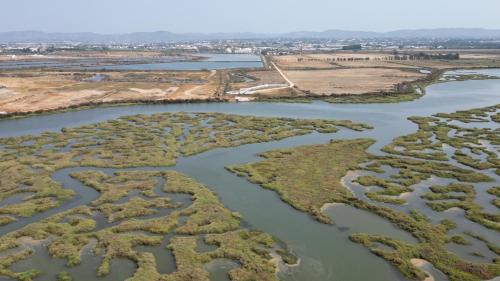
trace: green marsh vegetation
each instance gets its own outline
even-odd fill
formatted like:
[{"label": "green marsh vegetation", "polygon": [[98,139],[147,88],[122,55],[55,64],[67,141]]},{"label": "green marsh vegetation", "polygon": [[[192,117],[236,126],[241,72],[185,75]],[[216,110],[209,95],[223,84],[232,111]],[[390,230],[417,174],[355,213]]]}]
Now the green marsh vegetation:
[{"label": "green marsh vegetation", "polygon": [[[170,202],[169,198],[157,197],[149,201],[139,198],[131,198],[127,203],[115,204],[97,200],[88,206],[82,206],[65,211],[0,237],[0,250],[18,249],[15,253],[0,257],[0,274],[18,280],[30,280],[41,273],[42,269],[35,269],[24,272],[14,272],[9,269],[14,263],[27,258],[33,254],[33,250],[26,246],[26,237],[37,243],[46,243],[50,256],[66,260],[69,268],[80,265],[83,248],[91,246],[94,254],[103,257],[95,276],[104,276],[110,274],[110,262],[116,258],[125,258],[137,263],[137,270],[129,280],[210,280],[204,265],[212,260],[224,258],[238,262],[239,267],[228,272],[233,280],[278,280],[275,274],[276,266],[271,260],[271,251],[278,245],[271,236],[262,232],[244,229],[240,225],[239,215],[228,210],[221,204],[216,195],[204,186],[175,171],[155,172],[142,171],[142,173],[132,172],[124,172],[108,178],[102,177],[95,180],[87,172],[75,173],[73,177],[85,180],[90,178],[94,180],[93,187],[98,189],[102,186],[109,186],[110,181],[126,185],[133,184],[146,177],[154,178],[161,177],[165,179],[164,192],[189,194],[193,203],[183,209]],[[177,270],[169,274],[160,274],[157,269],[157,261],[152,253],[136,251],[135,247],[141,245],[160,246],[168,233],[174,235],[168,244],[168,249],[174,254]],[[96,228],[95,212],[104,214],[110,222],[116,220],[120,223],[100,229]],[[196,252],[196,242],[200,235],[204,235],[205,243],[216,246],[214,250],[206,252]],[[171,208],[172,212],[158,217],[141,219],[140,216],[149,215],[158,208]],[[59,280],[71,280],[69,273],[63,272],[58,275]],[[184,223],[180,217],[187,217]]]},{"label": "green marsh vegetation", "polygon": [[[67,269],[81,265],[84,249],[91,248],[93,254],[102,259],[95,276],[105,276],[111,273],[111,261],[119,257],[136,263],[137,269],[129,280],[210,280],[204,264],[217,259],[229,259],[237,262],[240,266],[228,272],[232,280],[276,280],[277,265],[272,260],[271,252],[277,253],[285,263],[296,261],[292,254],[281,248],[269,234],[242,228],[240,216],[224,207],[213,192],[191,179],[172,171],[141,170],[141,167],[163,167],[174,166],[178,157],[194,155],[216,148],[234,147],[246,144],[271,141],[312,133],[336,133],[340,127],[358,131],[370,129],[370,126],[349,121],[321,120],[306,120],[286,118],[269,118],[208,113],[164,113],[147,116],[142,114],[75,128],[67,128],[58,133],[46,133],[36,136],[25,136],[0,139],[0,155],[3,160],[0,164],[0,199],[6,203],[0,206],[0,224],[5,225],[53,208],[61,207],[63,203],[73,200],[77,194],[71,189],[66,189],[52,178],[54,173],[65,168],[80,168],[71,177],[99,193],[97,199],[75,208],[67,209],[4,235],[0,238],[0,275],[17,280],[31,280],[42,273],[45,268],[35,268],[22,272],[13,271],[12,266],[37,254],[32,245],[44,246],[51,257],[65,260]],[[137,246],[160,247],[167,235],[173,235],[165,249],[173,253],[176,263],[176,271],[170,274],[159,274],[154,254],[136,250]],[[195,248],[199,237],[217,249],[207,252],[197,252]],[[62,268],[57,276],[57,280],[72,280],[71,272]],[[183,194],[190,198],[189,202],[176,202],[167,194]],[[108,172],[99,168],[133,168],[137,170]],[[157,188],[162,181],[166,182],[160,195]]]},{"label": "green marsh vegetation", "polygon": [[[370,129],[367,125],[354,123],[346,120],[305,120],[286,118],[269,118],[211,113],[162,113],[164,114],[130,116],[86,126],[64,129],[59,133],[45,133],[38,136],[25,136],[0,139],[0,159],[0,201],[13,196],[22,196],[21,201],[0,207],[0,224],[5,225],[23,217],[28,217],[58,206],[76,196],[72,190],[65,189],[50,177],[54,172],[64,168],[87,166],[87,167],[122,168],[148,166],[174,166],[178,157],[194,155],[216,148],[234,147],[246,144],[272,141],[314,132],[327,133],[334,133],[341,127],[359,131]],[[104,185],[99,192],[106,193],[99,200],[109,200],[127,193],[127,187],[120,191],[116,190],[108,194]],[[151,192],[151,182],[142,184],[143,193]],[[102,174],[93,174],[97,179],[106,175]],[[89,179],[88,184],[93,185]]]},{"label": "green marsh vegetation", "polygon": [[[453,220],[445,219],[436,224],[415,209],[408,213],[391,208],[389,204],[406,204],[405,193],[412,194],[416,185],[433,178],[447,179],[451,184],[430,186],[429,192],[420,195],[431,209],[440,212],[454,208],[465,210],[465,218],[495,231],[499,231],[500,217],[497,213],[487,213],[477,201],[476,183],[488,184],[494,181],[493,176],[487,174],[486,169],[498,174],[499,164],[495,146],[499,144],[498,129],[494,129],[493,122],[497,122],[500,105],[458,112],[450,114],[437,114],[432,117],[413,117],[409,119],[419,125],[419,129],[416,133],[396,138],[392,143],[383,148],[385,155],[377,156],[369,154],[365,150],[374,142],[368,139],[337,140],[325,145],[303,146],[291,149],[270,151],[262,154],[264,159],[259,162],[227,167],[229,170],[279,194],[283,200],[299,210],[309,213],[320,222],[331,223],[331,219],[321,212],[321,207],[329,203],[341,203],[372,212],[392,222],[395,226],[409,232],[419,241],[413,244],[385,236],[360,233],[349,236],[352,241],[364,245],[374,253],[390,262],[407,277],[414,280],[424,280],[428,275],[415,265],[412,260],[423,259],[448,276],[451,281],[478,280],[490,280],[500,275],[500,265],[497,258],[491,263],[474,263],[461,258],[446,248],[447,243],[467,245],[468,241],[463,235],[449,232],[458,226]],[[363,186],[370,187],[365,193],[368,199],[358,199],[340,180],[349,172],[359,173],[354,181]],[[498,255],[498,247],[481,236],[474,234],[462,233],[484,242],[493,253]],[[498,198],[498,187],[491,187],[486,191]],[[487,126],[469,126],[480,121]],[[393,172],[386,173],[387,168]],[[381,244],[388,247],[381,248]]]},{"label": "green marsh vegetation", "polygon": [[242,176],[247,176],[249,180],[260,185],[265,188],[276,191],[283,200],[299,210],[310,213],[314,218],[322,222],[331,223],[330,218],[320,210],[325,203],[342,202],[353,195],[341,184],[341,178],[350,170],[355,169],[368,158],[367,148],[375,142],[369,139],[359,139],[347,141],[334,141],[326,145],[303,146],[291,149],[275,150],[260,155],[266,159],[260,162],[228,167],[229,170]]}]

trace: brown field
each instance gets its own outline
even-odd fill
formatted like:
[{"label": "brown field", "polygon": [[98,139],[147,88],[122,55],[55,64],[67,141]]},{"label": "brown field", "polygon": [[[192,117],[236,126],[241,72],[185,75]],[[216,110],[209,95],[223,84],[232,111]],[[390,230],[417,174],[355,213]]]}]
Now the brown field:
[{"label": "brown field", "polygon": [[500,59],[494,60],[496,59],[461,59],[459,60],[424,60],[408,61],[404,61],[396,62],[402,65],[408,65],[420,67],[425,68],[439,69],[441,70],[465,68],[463,69],[472,68],[479,68],[500,67]]},{"label": "brown field", "polygon": [[[249,81],[241,82],[236,81],[232,81],[229,86],[226,90],[237,90],[254,87],[262,85],[266,85],[274,84],[278,85],[281,84],[285,86],[287,83],[279,73],[278,71],[274,70],[264,70],[260,71],[254,71],[233,73],[233,75],[244,76],[253,80]],[[294,95],[292,89],[281,89],[284,87],[277,87],[273,89],[266,89],[258,91],[260,95],[261,94],[268,96],[290,96]]]},{"label": "brown field", "polygon": [[389,92],[394,90],[395,85],[404,82],[415,81],[425,76],[416,72],[403,71],[396,69],[374,68],[351,68],[349,69],[317,70],[311,71],[285,71],[288,78],[294,82],[299,89],[319,95],[346,94],[360,94],[380,92]]},{"label": "brown field", "polygon": [[401,52],[416,53],[420,52],[431,53],[459,53],[462,59],[463,58],[467,58],[467,56],[474,55],[481,55],[485,58],[494,58],[500,55],[500,49],[402,49]]},{"label": "brown field", "polygon": [[309,68],[316,69],[329,69],[337,67],[327,61],[320,58],[311,57],[311,55],[290,55],[288,56],[282,56],[274,57],[273,60],[280,68],[287,69],[305,69]]},{"label": "brown field", "polygon": [[361,52],[360,52],[337,52],[339,53],[323,54],[308,54],[307,56],[311,58],[322,60],[337,60],[337,58],[345,58],[364,59],[368,58],[371,60],[383,60],[388,57],[392,56],[392,55],[384,53]]},{"label": "brown field", "polygon": [[291,55],[283,56],[279,56],[272,58],[279,67],[285,70],[325,69],[331,69],[341,67],[375,67],[398,68],[416,68],[415,66],[398,64],[393,61],[389,61],[394,57],[392,54],[382,53],[346,53],[318,54]]},{"label": "brown field", "polygon": [[207,100],[216,98],[219,85],[216,72],[128,72],[100,72],[106,78],[98,82],[91,79],[98,73],[92,72],[70,72],[26,70],[24,71],[0,72],[0,113],[22,113],[52,110],[88,104],[113,103],[120,102],[146,101],[151,102],[185,100]]},{"label": "brown field", "polygon": [[350,67],[354,68],[363,67],[373,67],[392,68],[397,68],[414,69],[419,68],[416,66],[399,64],[398,62],[388,61],[381,61],[372,60],[368,61],[340,61],[335,63],[338,65],[344,67]]},{"label": "brown field", "polygon": [[465,53],[460,55],[460,57],[463,59],[500,59],[500,53],[496,54],[480,53]]},{"label": "brown field", "polygon": [[286,84],[286,82],[278,72],[273,70],[274,71],[256,71],[248,72],[247,75],[253,78],[257,78],[255,82],[250,82],[256,85],[263,84]]},{"label": "brown field", "polygon": [[287,70],[327,69],[332,69],[336,67],[372,67],[395,68],[417,68],[421,67],[426,68],[443,69],[481,67],[485,67],[500,66],[500,50],[427,50],[402,50],[398,52],[402,55],[405,54],[416,54],[422,52],[431,54],[446,53],[459,53],[461,60],[420,60],[404,61],[394,60],[394,55],[390,52],[345,52],[318,54],[309,54],[278,56],[273,58],[280,68]]}]

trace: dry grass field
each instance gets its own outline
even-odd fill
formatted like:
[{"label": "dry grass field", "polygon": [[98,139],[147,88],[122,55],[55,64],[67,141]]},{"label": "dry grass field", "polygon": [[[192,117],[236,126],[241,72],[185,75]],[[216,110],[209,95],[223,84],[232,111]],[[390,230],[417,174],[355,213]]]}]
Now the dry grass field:
[{"label": "dry grass field", "polygon": [[[418,72],[421,68],[438,74],[448,69],[460,69],[500,67],[500,50],[420,50],[399,50],[396,54],[393,50],[381,51],[371,51],[355,52],[341,51],[334,53],[320,53],[277,56],[272,58],[277,65],[295,85],[296,89],[312,95],[352,95],[385,93],[400,93],[398,86],[402,83],[412,82],[425,78],[425,74]],[[430,56],[446,55],[460,53],[460,59],[444,59],[428,58],[422,59],[421,53]],[[409,92],[408,88],[402,92]],[[410,55],[414,58],[410,61]],[[402,60],[403,55],[406,59]]]},{"label": "dry grass field", "polygon": [[[481,68],[500,67],[500,59],[471,59],[449,60],[426,60],[406,61],[402,61],[397,63],[404,65],[416,66],[422,68],[438,69],[443,70],[452,69],[456,69]],[[469,57],[474,55],[470,54]]]},{"label": "dry grass field", "polygon": [[256,85],[259,84],[285,84],[286,82],[279,73],[280,72],[274,71],[252,71],[247,73],[247,75],[251,77],[256,79],[256,81],[252,83]]},{"label": "dry grass field", "polygon": [[431,60],[396,60],[395,55],[390,52],[346,52],[315,54],[308,54],[277,56],[273,58],[280,68],[287,70],[331,69],[338,67],[371,67],[394,68],[422,68],[445,69],[453,69],[462,67],[466,68],[477,67],[485,67],[500,66],[500,50],[407,50],[403,50],[398,53],[408,55],[422,53],[430,54],[453,53],[460,53],[460,60],[454,60],[435,59]]},{"label": "dry grass field", "polygon": [[306,69],[310,68],[315,69],[328,69],[335,68],[336,66],[324,59],[320,58],[311,57],[311,55],[290,55],[288,56],[279,56],[273,58],[274,62],[282,69]]},{"label": "dry grass field", "polygon": [[122,102],[145,101],[206,100],[215,98],[219,86],[215,71],[209,72],[102,72],[76,72],[28,70],[0,72],[0,110],[3,114],[16,113],[23,113],[53,110],[89,104],[112,103]]},{"label": "dry grass field", "polygon": [[375,61],[371,60],[373,61],[339,61],[335,63],[337,65],[341,67],[349,67],[353,68],[364,67],[379,67],[386,68],[413,69],[417,69],[420,67],[416,66],[400,64],[398,62],[392,61]]},{"label": "dry grass field", "polygon": [[417,80],[425,75],[415,72],[404,71],[396,69],[376,68],[350,68],[348,69],[318,70],[308,71],[286,71],[286,75],[294,82],[299,89],[305,91],[318,95],[349,94],[358,94],[382,92],[389,92],[393,91],[396,84]]}]

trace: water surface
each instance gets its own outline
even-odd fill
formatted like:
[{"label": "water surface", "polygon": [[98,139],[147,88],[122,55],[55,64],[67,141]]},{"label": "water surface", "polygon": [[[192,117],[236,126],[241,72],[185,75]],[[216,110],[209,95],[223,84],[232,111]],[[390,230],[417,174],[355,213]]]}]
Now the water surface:
[{"label": "water surface", "polygon": [[[0,121],[0,136],[5,137],[39,133],[47,131],[58,131],[64,127],[74,127],[134,114],[149,114],[163,112],[216,112],[248,115],[304,118],[347,119],[372,125],[376,129],[363,132],[356,132],[344,129],[335,134],[323,134],[315,133],[273,142],[247,145],[240,147],[212,150],[192,157],[180,158],[177,165],[171,168],[186,174],[206,185],[217,193],[225,206],[240,213],[247,226],[270,233],[287,244],[291,251],[301,258],[301,264],[281,274],[284,280],[297,280],[318,281],[333,280],[346,281],[369,280],[373,281],[406,280],[403,276],[384,260],[372,254],[364,246],[349,242],[348,237],[352,232],[361,231],[392,236],[414,243],[414,238],[390,224],[363,211],[349,208],[330,208],[327,212],[333,219],[338,221],[338,225],[327,225],[316,222],[308,215],[298,211],[281,201],[276,193],[262,188],[224,170],[225,166],[256,161],[260,159],[256,154],[275,148],[292,147],[299,145],[327,143],[332,138],[372,137],[378,141],[369,151],[379,154],[379,149],[395,137],[414,132],[418,127],[406,119],[410,116],[427,116],[440,112],[449,113],[459,110],[488,106],[500,103],[500,80],[482,80],[444,83],[429,86],[426,96],[416,101],[394,104],[347,104],[337,105],[320,102],[309,104],[265,103],[240,103],[236,104],[222,103],[198,104],[135,105],[119,107],[104,107]],[[83,190],[87,188],[68,182],[67,170],[56,173],[53,178],[60,180],[66,186],[74,186]],[[227,276],[227,270],[217,268],[211,274],[224,281]],[[171,261],[163,263],[165,272],[172,270]],[[156,252],[157,257],[165,255],[165,260],[171,259],[168,252]],[[96,194],[87,190],[85,200],[91,200]]]}]

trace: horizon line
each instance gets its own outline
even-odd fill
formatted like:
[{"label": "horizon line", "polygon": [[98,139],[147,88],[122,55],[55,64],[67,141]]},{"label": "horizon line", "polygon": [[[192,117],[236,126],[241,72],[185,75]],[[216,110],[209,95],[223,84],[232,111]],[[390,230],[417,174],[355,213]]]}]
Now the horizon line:
[{"label": "horizon line", "polygon": [[102,33],[95,31],[53,31],[30,29],[6,31],[0,31],[0,33],[32,32],[49,33],[71,34],[72,33],[89,33],[103,35],[116,35],[136,33],[150,33],[165,32],[177,34],[225,34],[238,33],[245,34],[243,33],[264,34],[270,35],[279,34],[283,34],[307,32],[312,33],[321,33],[331,31],[356,32],[377,33],[381,34],[402,31],[412,31],[435,30],[452,30],[456,29],[471,30],[478,29],[488,31],[500,31],[500,27],[496,28],[476,27],[436,27],[432,28],[407,28],[393,29],[385,31],[379,31],[355,29],[332,28],[320,30],[300,30],[277,32],[244,31],[174,31],[162,29],[163,30],[141,31],[115,32],[116,33]]}]

